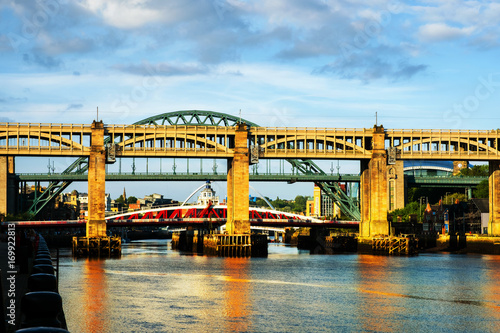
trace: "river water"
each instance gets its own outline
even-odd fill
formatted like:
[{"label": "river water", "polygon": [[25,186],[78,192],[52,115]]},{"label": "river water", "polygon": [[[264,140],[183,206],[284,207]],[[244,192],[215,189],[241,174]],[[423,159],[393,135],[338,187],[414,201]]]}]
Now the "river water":
[{"label": "river water", "polygon": [[500,256],[478,255],[422,254],[412,257],[394,257],[363,255],[313,255],[282,244],[269,244],[269,258],[238,259],[190,255],[171,250],[169,241],[156,240],[124,243],[121,258],[100,260],[73,259],[70,252],[62,252],[59,290],[62,297],[68,328],[72,332],[350,332],[500,332]]}]

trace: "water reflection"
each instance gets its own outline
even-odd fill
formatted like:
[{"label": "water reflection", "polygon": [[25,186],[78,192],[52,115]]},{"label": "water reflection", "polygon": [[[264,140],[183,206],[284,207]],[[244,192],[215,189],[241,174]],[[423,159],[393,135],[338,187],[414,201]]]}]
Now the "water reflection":
[{"label": "water reflection", "polygon": [[87,259],[83,266],[83,277],[82,281],[83,285],[83,303],[85,307],[85,325],[88,332],[107,332],[108,330],[107,324],[108,320],[107,309],[108,309],[107,286],[106,278],[104,268],[104,261],[97,259]]},{"label": "water reflection", "polygon": [[249,296],[252,292],[252,286],[249,280],[248,270],[249,260],[248,258],[224,258],[223,267],[223,274],[225,277],[226,282],[224,284],[224,304],[226,320],[226,331],[231,332],[248,332],[250,327],[249,315],[251,311],[251,304]]},{"label": "water reflection", "polygon": [[498,268],[500,268],[500,257],[496,256],[488,255],[490,256],[485,256],[486,266],[488,269],[486,273],[488,279],[486,280],[490,283],[485,283],[483,286],[484,294],[486,299],[496,311],[494,313],[497,320],[500,319],[500,271]]},{"label": "water reflection", "polygon": [[392,331],[497,332],[500,319],[500,256],[482,256],[421,255],[414,257],[391,257],[362,255],[342,256],[311,256],[297,252],[275,252],[263,260],[190,256],[159,249],[158,244],[147,247],[132,244],[120,260],[84,260],[62,259],[60,288],[70,332],[285,332]]},{"label": "water reflection", "polygon": [[367,255],[358,257],[358,289],[361,295],[361,299],[358,316],[359,323],[364,331],[378,331],[391,332],[395,330],[386,319],[393,318],[396,311],[396,298],[392,297],[391,280],[387,274],[388,261],[391,257],[379,256],[371,256]]}]

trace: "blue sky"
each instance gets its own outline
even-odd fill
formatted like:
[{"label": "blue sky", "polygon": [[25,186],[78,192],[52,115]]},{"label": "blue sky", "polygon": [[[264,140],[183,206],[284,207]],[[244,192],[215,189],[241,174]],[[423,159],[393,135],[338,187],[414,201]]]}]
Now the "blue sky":
[{"label": "blue sky", "polygon": [[[331,1],[269,0],[265,1],[105,0],[70,1],[63,0],[15,1],[0,0],[0,122],[55,122],[88,123],[95,119],[97,106],[103,122],[128,124],[157,114],[179,110],[200,109],[235,114],[264,126],[372,127],[378,112],[378,122],[388,128],[440,128],[485,129],[499,128],[500,76],[499,56],[500,32],[500,4],[493,1]],[[268,188],[270,196],[290,192],[289,187],[279,185],[286,190]],[[342,166],[341,172],[357,171],[348,163]],[[17,170],[32,169],[21,159]],[[110,184],[108,188],[118,191],[124,184]],[[62,172],[67,159],[57,162]],[[47,171],[45,158],[39,172]],[[312,185],[303,189],[312,192]]]}]

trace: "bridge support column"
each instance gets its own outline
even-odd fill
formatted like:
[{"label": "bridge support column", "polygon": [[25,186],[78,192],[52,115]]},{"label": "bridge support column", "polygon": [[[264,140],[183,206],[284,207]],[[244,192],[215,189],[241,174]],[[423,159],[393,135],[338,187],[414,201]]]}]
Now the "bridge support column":
[{"label": "bridge support column", "polygon": [[385,134],[383,126],[375,126],[373,130],[373,143],[372,158],[369,160],[361,160],[361,193],[360,197],[361,203],[360,237],[365,238],[372,237],[376,235],[389,235],[389,227],[387,217],[387,213],[389,208],[388,201],[387,159],[385,147]]},{"label": "bridge support column", "polygon": [[203,244],[203,250],[205,254],[212,255],[236,257],[267,257],[267,236],[263,235],[251,235],[249,216],[249,159],[248,136],[248,130],[245,124],[237,123],[234,142],[234,157],[228,160],[227,185],[227,213],[226,234],[208,234],[204,235]]},{"label": "bridge support column", "polygon": [[0,156],[0,213],[5,215],[9,213],[14,214],[16,213],[17,191],[17,187],[14,180],[10,175],[12,175],[15,173],[14,160],[14,156]]},{"label": "bridge support column", "polygon": [[78,257],[83,256],[109,256],[121,254],[121,238],[117,236],[115,237],[109,237],[106,233],[105,210],[105,166],[106,156],[104,144],[104,125],[102,121],[98,122],[94,121],[91,127],[92,131],[91,138],[91,149],[89,157],[88,170],[88,219],[86,225],[86,237],[73,237],[73,255]]},{"label": "bridge support column", "polygon": [[500,236],[500,161],[489,161],[489,216],[488,231],[488,235],[493,236]]},{"label": "bridge support column", "polygon": [[388,211],[392,211],[396,209],[400,209],[404,208],[405,204],[406,196],[406,183],[404,173],[404,160],[397,160],[395,164],[387,166],[388,172],[388,186],[389,204]]},{"label": "bridge support column", "polygon": [[235,234],[250,234],[249,209],[249,160],[248,137],[248,130],[245,124],[238,124],[236,130],[234,146],[234,157],[228,160],[227,183],[227,217],[226,230],[230,235]]},{"label": "bridge support column", "polygon": [[95,237],[106,237],[105,208],[105,159],[104,136],[104,127],[103,123],[94,121],[92,124],[91,147],[91,152],[89,157],[88,178],[88,220],[86,226],[86,235],[88,238]]}]

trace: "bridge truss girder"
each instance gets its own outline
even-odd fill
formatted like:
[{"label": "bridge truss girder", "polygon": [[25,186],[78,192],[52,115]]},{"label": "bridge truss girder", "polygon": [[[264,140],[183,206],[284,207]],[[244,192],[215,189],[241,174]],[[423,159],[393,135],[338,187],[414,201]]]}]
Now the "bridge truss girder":
[{"label": "bridge truss girder", "polygon": [[[242,120],[233,116],[217,112],[193,110],[194,111],[180,111],[161,114],[138,121],[133,125],[201,125],[226,126],[233,126]],[[72,182],[70,181],[54,181],[49,184],[44,192],[34,198],[33,202],[28,211],[34,217],[38,215],[47,204],[53,200],[65,190]],[[77,174],[82,174],[88,171],[88,157],[81,157],[74,161],[62,174],[74,173]],[[244,122],[250,126],[259,126],[251,122],[245,120]],[[106,137],[104,144],[110,143],[110,139]]]},{"label": "bridge truss girder", "polygon": [[[233,126],[240,122],[245,122],[248,126],[260,127],[256,124],[248,121],[231,115],[211,111],[192,110],[188,111],[180,111],[165,113],[138,121],[133,125],[189,125],[193,126],[197,125],[208,126]],[[324,193],[340,206],[340,209],[353,220],[360,220],[360,214],[359,207],[355,201],[344,192],[336,182],[317,182],[316,185],[320,187]],[[40,213],[45,206],[63,192],[71,183],[71,181],[53,181],[48,186],[46,190],[36,197],[28,210],[34,217]],[[325,174],[312,160],[296,160],[287,159],[298,171],[307,174]],[[88,157],[81,157],[74,161],[63,173],[84,174],[88,169]],[[104,143],[106,144],[110,142],[109,137]]]},{"label": "bridge truss girder", "polygon": [[[339,182],[314,182],[322,191],[325,194],[338,204],[343,213],[345,214],[353,220],[360,220],[361,216],[358,204],[352,197],[348,196],[346,192],[342,190],[338,183]],[[305,174],[316,174],[327,175],[324,171],[311,160],[287,160],[294,167],[301,172]]]}]

